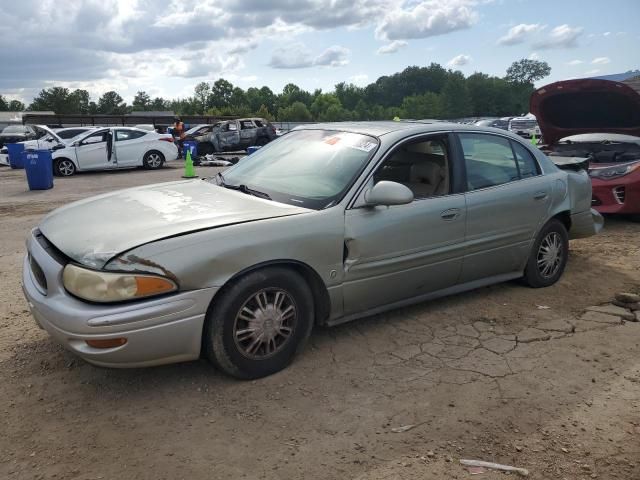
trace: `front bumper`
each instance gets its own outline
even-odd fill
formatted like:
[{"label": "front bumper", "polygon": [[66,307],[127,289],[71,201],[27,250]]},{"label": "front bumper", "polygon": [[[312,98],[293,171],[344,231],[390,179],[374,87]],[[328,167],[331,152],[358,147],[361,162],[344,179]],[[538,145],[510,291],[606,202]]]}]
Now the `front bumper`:
[{"label": "front bumper", "polygon": [[[64,347],[93,364],[110,367],[143,367],[199,359],[205,313],[217,288],[210,288],[183,292],[160,298],[116,305],[102,305],[83,302],[68,294],[62,285],[62,272],[64,265],[58,262],[32,233],[27,241],[28,251],[34,261],[39,265],[46,280],[46,288],[41,285],[33,271],[27,254],[23,264],[23,291],[36,322]],[[90,347],[84,340],[122,338],[128,339],[123,346],[105,349]]]},{"label": "front bumper", "polygon": [[636,214],[640,213],[640,170],[617,179],[609,180],[603,180],[596,178],[592,178],[592,206],[601,213],[606,214]]}]

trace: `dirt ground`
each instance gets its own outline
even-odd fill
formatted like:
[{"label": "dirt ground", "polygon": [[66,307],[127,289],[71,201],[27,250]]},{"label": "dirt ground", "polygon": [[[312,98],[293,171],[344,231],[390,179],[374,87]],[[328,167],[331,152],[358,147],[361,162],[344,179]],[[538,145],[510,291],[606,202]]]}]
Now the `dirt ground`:
[{"label": "dirt ground", "polygon": [[306,349],[288,370],[259,381],[241,382],[224,377],[204,361],[148,369],[116,370],[93,367],[60,348],[33,322],[21,293],[20,279],[25,237],[47,211],[70,201],[117,188],[180,178],[180,169],[86,174],[56,181],[53,191],[27,192],[23,172],[0,168],[0,479],[295,479],[507,479],[506,474],[489,471],[474,477],[458,463],[461,458],[486,460],[527,468],[534,479],[640,479],[640,323],[626,322],[603,323],[581,320],[584,308],[609,301],[616,292],[640,290],[640,223],[608,218],[604,232],[599,237],[571,242],[571,257],[563,279],[551,288],[535,290],[507,283],[381,315],[331,329],[316,329]]}]

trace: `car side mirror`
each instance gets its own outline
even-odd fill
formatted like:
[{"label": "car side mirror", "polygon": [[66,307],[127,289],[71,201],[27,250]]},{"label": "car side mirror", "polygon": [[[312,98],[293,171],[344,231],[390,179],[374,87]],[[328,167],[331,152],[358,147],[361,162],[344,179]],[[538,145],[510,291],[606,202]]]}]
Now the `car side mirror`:
[{"label": "car side mirror", "polygon": [[59,150],[65,148],[65,145],[59,144],[55,145],[50,149],[54,151],[56,150]]},{"label": "car side mirror", "polygon": [[410,204],[414,199],[413,192],[406,186],[396,182],[388,181],[378,181],[372,188],[365,192],[364,199],[367,206],[376,206],[381,205],[386,206]]}]

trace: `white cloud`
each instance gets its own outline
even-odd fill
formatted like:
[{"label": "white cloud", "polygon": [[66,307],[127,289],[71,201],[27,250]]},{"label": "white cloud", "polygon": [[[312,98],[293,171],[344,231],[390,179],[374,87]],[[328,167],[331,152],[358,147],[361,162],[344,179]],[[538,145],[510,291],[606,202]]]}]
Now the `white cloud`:
[{"label": "white cloud", "polygon": [[450,67],[455,67],[467,65],[471,60],[471,58],[469,55],[461,54],[452,58],[447,64]]},{"label": "white cloud", "polygon": [[531,52],[533,53],[529,54],[528,59],[533,60],[540,60],[540,55],[536,52]]},{"label": "white cloud", "polygon": [[498,40],[498,44],[505,45],[513,45],[522,43],[526,41],[528,37],[532,34],[540,31],[546,27],[539,24],[520,24],[510,28],[506,35],[502,37]]},{"label": "white cloud", "polygon": [[363,74],[357,74],[350,77],[349,78],[349,82],[356,85],[360,86],[364,86],[368,83],[369,77],[367,74],[361,73]]},{"label": "white cloud", "polygon": [[534,45],[538,48],[548,49],[557,48],[571,48],[577,46],[577,39],[582,33],[583,29],[580,27],[572,27],[567,24],[563,24],[552,29],[549,35],[546,39],[539,42]]},{"label": "white cloud", "polygon": [[597,74],[600,73],[600,69],[591,69],[593,70],[586,71],[585,74],[587,76],[592,76]]},{"label": "white cloud", "polygon": [[611,35],[611,32],[604,32],[603,35],[604,36],[606,37]]},{"label": "white cloud", "polygon": [[568,62],[567,61],[567,65],[574,66],[576,66],[584,63],[584,61],[577,59],[575,59]]},{"label": "white cloud", "polygon": [[350,54],[349,50],[340,46],[333,46],[326,49],[315,57],[306,46],[300,43],[295,43],[286,47],[282,47],[275,50],[268,65],[277,69],[290,69],[307,68],[315,66],[322,66],[337,67],[347,65],[349,62],[348,58]]},{"label": "white cloud", "polygon": [[383,46],[378,49],[377,52],[378,55],[395,53],[403,47],[407,46],[407,42],[402,40],[395,40],[388,44]]},{"label": "white cloud", "polygon": [[597,57],[592,60],[591,63],[595,65],[605,65],[610,63],[612,61],[607,57]]},{"label": "white cloud", "polygon": [[376,29],[376,36],[381,39],[390,40],[424,38],[443,34],[463,29],[467,29],[477,22],[478,14],[474,8],[478,2],[474,0],[449,0],[445,2],[438,0],[424,0],[411,2],[398,2],[387,6],[387,10]]}]

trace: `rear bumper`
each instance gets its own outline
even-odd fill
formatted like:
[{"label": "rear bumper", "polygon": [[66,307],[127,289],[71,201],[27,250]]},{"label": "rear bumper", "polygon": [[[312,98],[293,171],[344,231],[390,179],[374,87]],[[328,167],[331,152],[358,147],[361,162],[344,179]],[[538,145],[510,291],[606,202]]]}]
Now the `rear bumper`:
[{"label": "rear bumper", "polygon": [[592,177],[592,206],[601,213],[608,214],[636,214],[640,213],[640,172],[635,172],[627,176],[612,180],[603,180]]},{"label": "rear bumper", "polygon": [[[196,359],[200,356],[201,339],[206,311],[216,289],[212,288],[183,292],[162,298],[118,305],[99,305],[82,302],[66,292],[61,282],[63,266],[47,253],[32,234],[27,241],[29,253],[41,268],[46,280],[46,291],[37,280],[26,256],[23,265],[23,291],[36,323],[67,349],[93,364],[110,367],[143,367]],[[89,346],[85,340],[123,338],[128,340],[120,347],[102,349]]]},{"label": "rear bumper", "polygon": [[571,227],[569,233],[570,239],[586,238],[598,234],[602,229],[604,225],[604,219],[600,213],[593,209],[586,211],[571,215]]}]

